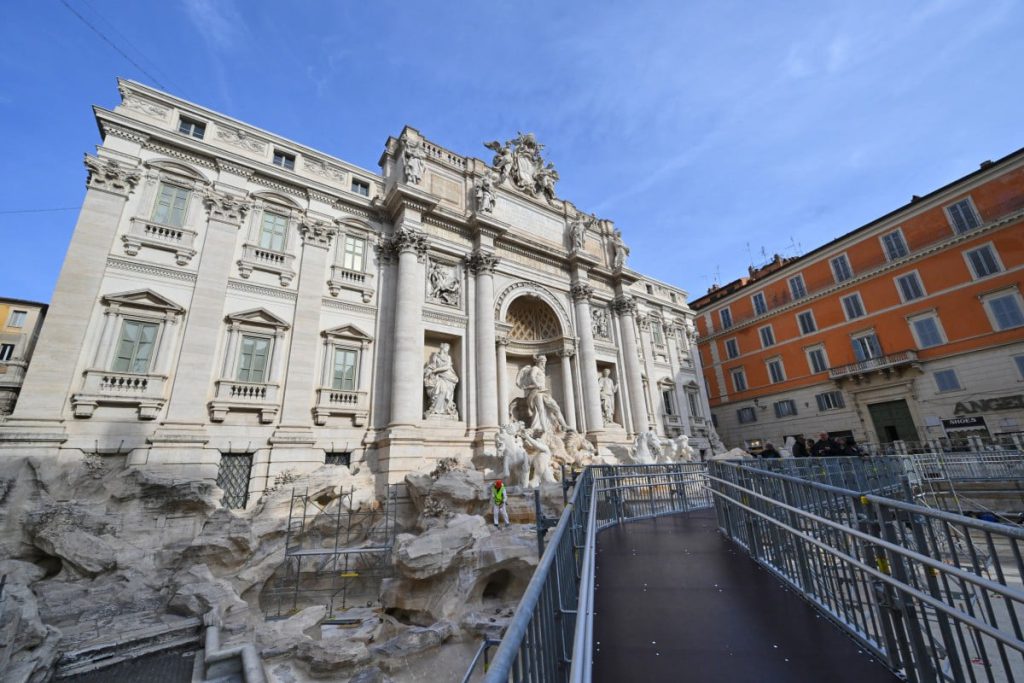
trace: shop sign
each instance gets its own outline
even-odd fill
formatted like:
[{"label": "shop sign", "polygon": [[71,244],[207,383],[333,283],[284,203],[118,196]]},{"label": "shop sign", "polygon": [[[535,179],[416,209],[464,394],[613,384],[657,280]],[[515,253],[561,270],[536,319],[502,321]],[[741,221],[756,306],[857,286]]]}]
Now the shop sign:
[{"label": "shop sign", "polygon": [[972,416],[968,417],[961,417],[942,420],[943,427],[947,430],[968,429],[986,429],[986,424],[984,418],[980,416]]},{"label": "shop sign", "polygon": [[955,404],[954,415],[959,415],[1002,410],[1024,409],[1024,394],[1019,394],[975,401],[959,402]]}]

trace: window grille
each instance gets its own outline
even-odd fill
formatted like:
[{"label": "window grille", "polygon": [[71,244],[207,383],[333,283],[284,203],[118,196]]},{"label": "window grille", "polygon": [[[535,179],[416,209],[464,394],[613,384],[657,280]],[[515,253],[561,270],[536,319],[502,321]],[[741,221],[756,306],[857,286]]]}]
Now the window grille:
[{"label": "window grille", "polygon": [[351,463],[351,452],[325,452],[325,465],[349,466]]},{"label": "window grille", "polygon": [[224,492],[222,504],[226,509],[244,509],[247,503],[253,458],[253,454],[222,454],[216,483]]}]

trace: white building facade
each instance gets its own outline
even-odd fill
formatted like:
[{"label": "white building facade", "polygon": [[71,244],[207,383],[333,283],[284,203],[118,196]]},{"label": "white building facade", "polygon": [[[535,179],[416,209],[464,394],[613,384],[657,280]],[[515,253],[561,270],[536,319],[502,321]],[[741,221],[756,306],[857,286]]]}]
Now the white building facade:
[{"label": "white building facade", "polygon": [[688,434],[695,449],[709,449],[713,432],[685,292],[630,270],[627,248],[611,222],[588,215],[556,196],[557,174],[531,134],[495,144],[492,164],[445,150],[409,127],[387,141],[377,174],[131,81],[120,82],[121,104],[94,110],[104,138],[95,155],[86,155],[87,192],[35,354],[14,413],[0,428],[0,449],[68,457],[112,453],[128,454],[128,464],[164,469],[183,478],[218,479],[245,504],[284,473],[312,469],[326,462],[361,462],[390,483],[443,457],[470,456],[483,463],[493,453],[495,432],[520,408],[522,371],[546,357],[547,386],[568,427],[612,454],[650,426],[664,436]]}]

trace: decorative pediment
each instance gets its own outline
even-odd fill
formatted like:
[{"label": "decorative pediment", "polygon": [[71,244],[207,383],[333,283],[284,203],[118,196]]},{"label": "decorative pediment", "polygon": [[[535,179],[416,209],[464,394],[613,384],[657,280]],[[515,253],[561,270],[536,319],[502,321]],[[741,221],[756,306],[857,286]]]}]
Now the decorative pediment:
[{"label": "decorative pediment", "polygon": [[670,377],[664,377],[658,380],[657,384],[662,387],[674,387],[675,383]]},{"label": "decorative pediment", "polygon": [[338,339],[352,340],[362,342],[368,342],[372,341],[372,337],[354,325],[350,324],[346,324],[326,330],[321,333],[324,337]]},{"label": "decorative pediment", "polygon": [[147,167],[171,174],[186,177],[198,181],[206,182],[207,178],[200,172],[187,164],[175,161],[157,159],[149,161],[145,164]]},{"label": "decorative pediment", "polygon": [[101,298],[103,305],[128,307],[153,311],[168,312],[179,314],[185,312],[183,307],[150,289],[140,289],[121,293],[106,295]]},{"label": "decorative pediment", "polygon": [[251,195],[253,199],[257,199],[287,207],[293,209],[301,210],[303,207],[291,198],[279,193],[273,192],[256,192]]},{"label": "decorative pediment", "polygon": [[259,326],[270,327],[285,330],[289,328],[290,324],[264,308],[256,308],[231,314],[226,317],[226,321],[230,323],[240,323]]}]

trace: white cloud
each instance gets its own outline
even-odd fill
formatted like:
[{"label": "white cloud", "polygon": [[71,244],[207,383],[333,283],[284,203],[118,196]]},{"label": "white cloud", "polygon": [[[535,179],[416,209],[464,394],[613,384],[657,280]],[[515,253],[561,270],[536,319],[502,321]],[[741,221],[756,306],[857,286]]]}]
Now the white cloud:
[{"label": "white cloud", "polygon": [[235,48],[245,36],[246,32],[244,20],[231,0],[184,0],[186,15],[210,46],[223,51],[229,51]]}]

